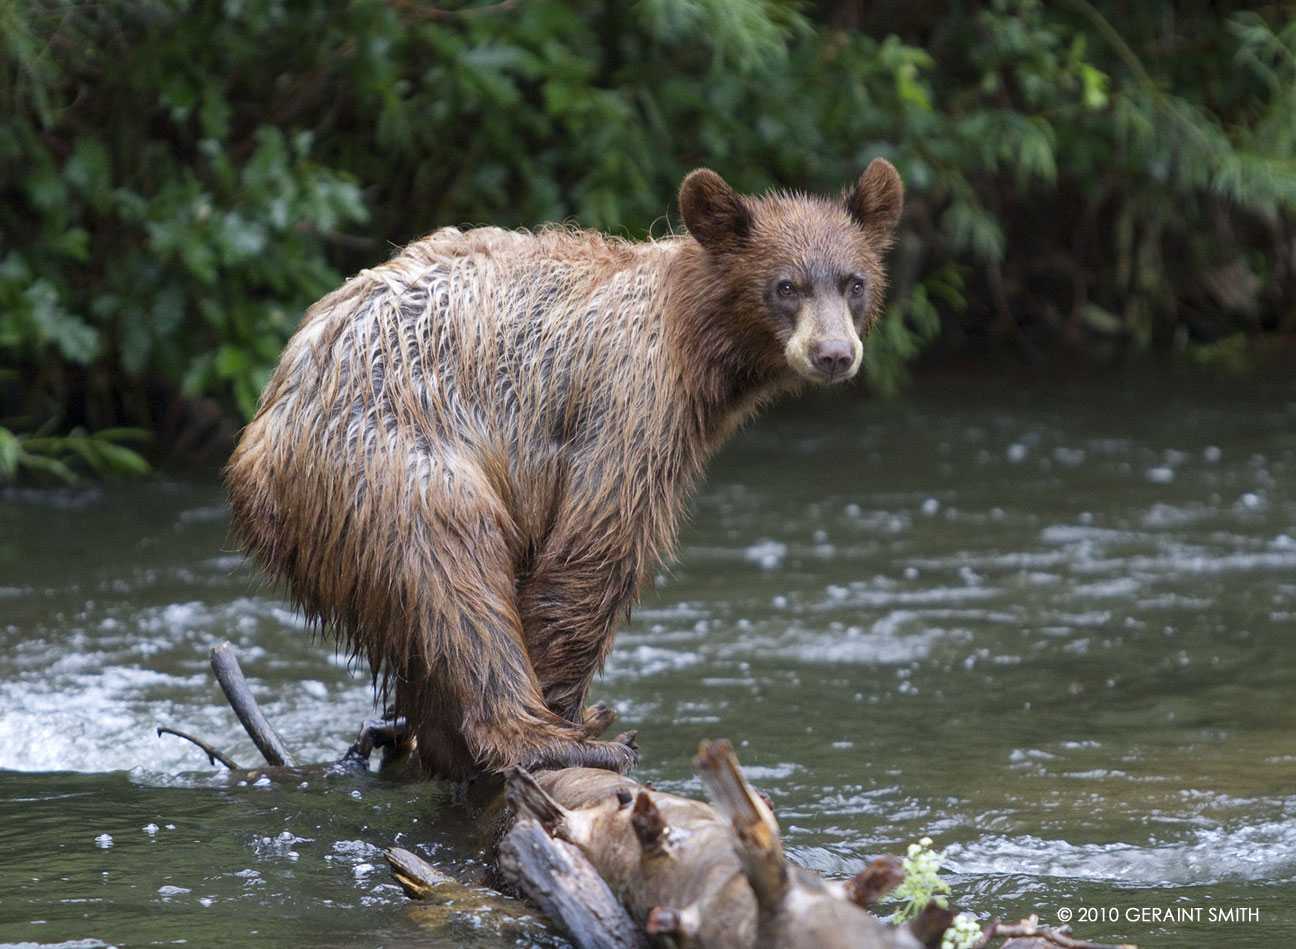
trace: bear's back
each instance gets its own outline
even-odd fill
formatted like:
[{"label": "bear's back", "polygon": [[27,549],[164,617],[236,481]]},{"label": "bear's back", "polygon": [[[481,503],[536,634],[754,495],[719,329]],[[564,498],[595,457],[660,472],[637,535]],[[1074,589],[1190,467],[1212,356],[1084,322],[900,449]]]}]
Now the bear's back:
[{"label": "bear's back", "polygon": [[397,476],[397,470],[430,472],[471,462],[520,507],[544,505],[574,468],[598,466],[598,456],[613,454],[628,463],[636,452],[661,450],[661,431],[679,394],[665,350],[663,274],[679,245],[676,240],[639,244],[558,228],[532,233],[483,228],[462,231],[448,227],[412,244],[384,265],[363,271],[313,307],[289,345],[250,430],[278,442],[284,451],[269,453],[291,469],[298,463],[285,453],[308,444],[319,465],[337,468],[332,478],[348,483],[362,477],[361,457],[372,471],[367,478]]}]

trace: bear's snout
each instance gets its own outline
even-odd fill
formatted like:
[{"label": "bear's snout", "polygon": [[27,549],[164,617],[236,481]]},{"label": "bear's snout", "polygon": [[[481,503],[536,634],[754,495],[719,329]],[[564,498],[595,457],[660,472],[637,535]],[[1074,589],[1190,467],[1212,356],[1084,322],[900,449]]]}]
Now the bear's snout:
[{"label": "bear's snout", "polygon": [[784,346],[784,355],[789,366],[805,380],[818,384],[842,382],[854,376],[861,362],[862,344],[844,301],[832,298],[829,294],[821,293],[803,304],[798,312],[795,331]]},{"label": "bear's snout", "polygon": [[847,377],[854,364],[854,348],[848,340],[840,339],[833,339],[819,342],[813,349],[812,358],[812,365],[830,380]]}]

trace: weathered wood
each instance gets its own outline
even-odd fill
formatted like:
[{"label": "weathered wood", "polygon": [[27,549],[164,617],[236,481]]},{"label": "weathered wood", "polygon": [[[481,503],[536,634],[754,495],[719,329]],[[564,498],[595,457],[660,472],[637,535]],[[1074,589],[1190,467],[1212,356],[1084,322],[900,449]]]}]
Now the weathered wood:
[{"label": "weathered wood", "polygon": [[439,895],[444,896],[447,888],[461,888],[462,884],[409,850],[402,848],[390,848],[384,851],[384,855],[396,881],[411,899],[431,899]]},{"label": "weathered wood", "polygon": [[[516,768],[506,775],[505,796],[519,818],[499,845],[498,870],[557,924],[580,949],[647,949],[650,941],[687,949],[937,949],[954,913],[931,905],[905,928],[887,927],[863,908],[895,888],[904,873],[895,857],[879,857],[850,881],[834,882],[786,862],[770,801],[745,782],[728,742],[702,742],[695,764],[714,805],[663,793],[610,771],[572,768],[533,775]],[[301,770],[254,700],[228,641],[212,648],[212,668],[236,715],[272,767],[244,773],[243,780],[298,778],[303,771],[328,773],[367,769],[372,750],[408,751],[403,721],[368,722],[341,762]],[[461,884],[409,851],[393,848],[385,853],[397,881],[410,897],[420,900],[420,922],[438,930],[470,916],[473,925],[525,937],[541,923],[509,897]],[[1042,926],[1034,915],[1016,924],[993,923],[977,944],[978,948],[1006,938],[1003,949],[1137,949],[1078,940],[1065,931]],[[602,704],[587,709],[584,725],[591,738],[605,729],[616,715]],[[157,729],[193,741],[232,770],[239,766],[205,743],[170,728]]]},{"label": "weathered wood", "polygon": [[1063,931],[1039,924],[1038,916],[1033,915],[1015,924],[1004,923],[996,921],[984,929],[982,936],[975,944],[975,949],[984,949],[997,940],[1007,938],[1000,949],[1138,949],[1135,944],[1104,944],[1074,938],[1069,931]]},{"label": "weathered wood", "polygon": [[500,845],[498,863],[500,871],[548,916],[560,925],[565,935],[580,949],[648,949],[649,944],[645,935],[576,846],[550,836],[537,820],[527,818],[517,822]]},{"label": "weathered wood", "polygon": [[693,762],[704,786],[720,814],[728,820],[735,838],[735,849],[756,898],[762,917],[778,913],[788,894],[791,884],[778,826],[771,809],[756,794],[740,773],[736,756],[727,742],[703,741]]},{"label": "weathered wood", "polygon": [[210,655],[211,667],[231,707],[250,737],[269,765],[295,767],[296,763],[286,746],[265,717],[251,692],[234,652],[232,644],[227,641],[212,647]]},{"label": "weathered wood", "polygon": [[553,929],[553,924],[538,913],[528,903],[483,887],[466,885],[440,870],[413,852],[400,848],[390,848],[383,853],[396,880],[410,898],[418,902],[410,908],[409,914],[420,926],[445,935],[438,945],[454,945],[461,939],[465,925],[477,932],[491,932],[520,944],[531,944]]},{"label": "weathered wood", "polygon": [[197,737],[173,728],[162,726],[158,726],[156,730],[159,737],[165,734],[177,736],[194,744],[206,753],[210,763],[214,765],[218,762],[231,771],[237,771],[242,770],[238,764],[222,752]]},{"label": "weathered wood", "polygon": [[[776,821],[768,807],[744,781],[728,744],[708,742],[697,760],[707,785],[719,802],[718,807],[643,787],[633,780],[607,771],[568,769],[534,775],[515,770],[507,777],[506,793],[528,835],[547,832],[555,841],[576,846],[643,931],[695,949],[819,949],[917,949],[924,944],[907,928],[889,928],[848,898],[846,886],[785,862]],[[504,838],[507,846],[516,829]]]}]

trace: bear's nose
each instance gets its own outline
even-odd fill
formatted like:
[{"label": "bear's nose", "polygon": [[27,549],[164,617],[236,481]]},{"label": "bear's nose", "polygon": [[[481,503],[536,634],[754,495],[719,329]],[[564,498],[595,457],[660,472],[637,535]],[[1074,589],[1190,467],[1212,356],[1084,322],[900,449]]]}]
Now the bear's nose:
[{"label": "bear's nose", "polygon": [[854,360],[854,351],[849,341],[840,339],[835,339],[818,342],[814,348],[812,359],[814,367],[830,378],[836,377],[846,372],[851,366]]}]

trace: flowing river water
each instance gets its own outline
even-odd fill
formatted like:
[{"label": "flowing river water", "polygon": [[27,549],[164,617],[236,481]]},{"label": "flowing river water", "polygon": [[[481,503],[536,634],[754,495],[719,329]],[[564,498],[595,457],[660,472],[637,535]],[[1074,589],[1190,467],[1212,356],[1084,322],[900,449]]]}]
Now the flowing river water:
[{"label": "flowing river water", "polygon": [[[731,738],[751,780],[772,797],[792,857],[836,877],[926,834],[942,849],[955,901],[980,917],[1066,919],[1085,938],[1172,947],[1296,945],[1296,431],[1296,385],[1290,379],[1204,379],[1145,373],[1081,381],[980,377],[927,378],[895,405],[828,392],[779,408],[737,436],[717,457],[695,499],[677,558],[621,632],[606,674],[594,687],[641,736],[641,778],[678,793],[701,795],[690,761],[701,737]],[[258,760],[207,670],[210,646],[231,639],[268,715],[301,761],[335,761],[373,710],[368,675],[313,638],[276,590],[263,588],[234,548],[220,486],[212,479],[0,494],[0,945],[85,946],[563,945],[537,924],[505,932],[472,918],[431,936],[387,873],[381,849],[399,843],[469,880],[481,869],[482,849],[471,819],[444,788],[373,776],[230,787],[192,744],[154,734],[158,724],[194,732],[249,765]]]}]

